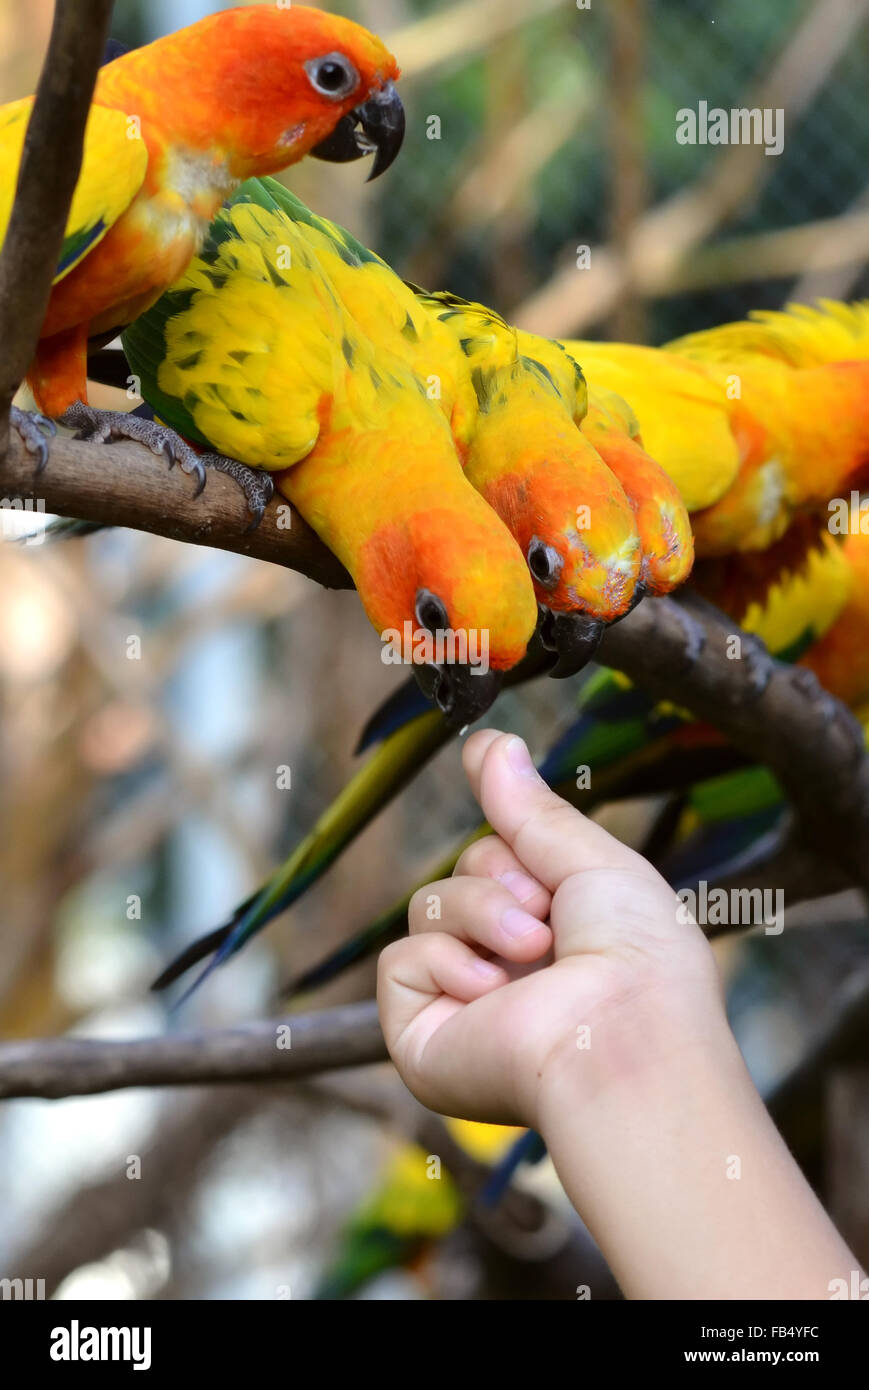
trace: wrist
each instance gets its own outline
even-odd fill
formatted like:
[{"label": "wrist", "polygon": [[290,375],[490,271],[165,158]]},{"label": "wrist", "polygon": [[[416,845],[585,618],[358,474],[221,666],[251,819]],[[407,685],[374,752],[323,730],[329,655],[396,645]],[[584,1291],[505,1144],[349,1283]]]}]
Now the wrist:
[{"label": "wrist", "polygon": [[848,1253],[773,1126],[748,1073],[718,995],[676,993],[638,998],[622,1020],[606,1015],[614,1031],[599,1030],[599,1056],[570,1064],[560,1056],[541,1088],[539,1126],[563,1186],[601,1248],[627,1298],[826,1298],[830,1280],[847,1267]]}]

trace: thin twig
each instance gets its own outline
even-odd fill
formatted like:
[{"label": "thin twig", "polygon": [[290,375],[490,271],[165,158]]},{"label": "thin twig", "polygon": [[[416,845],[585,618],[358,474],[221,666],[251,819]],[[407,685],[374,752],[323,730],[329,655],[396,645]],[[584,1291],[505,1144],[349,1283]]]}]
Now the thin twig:
[{"label": "thin twig", "polygon": [[81,166],[84,132],[94,86],[108,33],[113,0],[57,0],[51,36],[25,141],[16,196],[0,258],[0,459],[7,448],[9,406],[30,364],[48,304],[55,269],[59,260],[70,205]]}]

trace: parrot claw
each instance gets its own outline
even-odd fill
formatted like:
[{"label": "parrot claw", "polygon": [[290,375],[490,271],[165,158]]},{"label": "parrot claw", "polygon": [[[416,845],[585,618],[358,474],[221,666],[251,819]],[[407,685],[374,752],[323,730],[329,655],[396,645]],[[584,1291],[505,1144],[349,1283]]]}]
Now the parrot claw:
[{"label": "parrot claw", "polygon": [[50,448],[49,441],[56,433],[56,425],[52,420],[38,412],[28,412],[12,405],[10,412],[10,427],[16,431],[27,449],[36,459],[35,476],[42,473],[48,462]]},{"label": "parrot claw", "polygon": [[232,478],[244,494],[252,519],[246,529],[245,534],[255,530],[261,523],[265,510],[274,493],[274,482],[271,474],[264,470],[250,467],[234,459],[218,454],[204,454],[200,460],[204,466],[226,474]]},{"label": "parrot claw", "polygon": [[58,420],[64,426],[76,430],[76,438],[90,442],[105,443],[117,439],[129,439],[143,444],[155,454],[165,458],[170,469],[177,463],[185,473],[194,477],[196,481],[195,497],[200,494],[205,485],[206,478],[205,467],[195,449],[173,430],[139,414],[95,409],[78,400]]}]

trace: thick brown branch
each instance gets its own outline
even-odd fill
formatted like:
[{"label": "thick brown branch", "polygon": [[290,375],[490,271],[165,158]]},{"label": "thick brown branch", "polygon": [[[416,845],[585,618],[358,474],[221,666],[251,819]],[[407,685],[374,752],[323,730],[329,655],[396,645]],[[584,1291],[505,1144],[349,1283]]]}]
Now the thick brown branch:
[{"label": "thick brown branch", "polygon": [[30,363],[46,311],[55,269],[58,263],[70,204],[81,166],[83,139],[92,94],[109,27],[113,0],[56,0],[54,23],[24,147],[17,192],[0,258],[0,458],[4,453],[9,405]]},{"label": "thick brown branch", "polygon": [[227,475],[210,471],[203,496],[194,498],[192,480],[178,469],[168,472],[165,460],[139,444],[120,442],[109,445],[88,444],[60,435],[52,443],[49,465],[37,479],[32,458],[17,438],[13,438],[6,460],[0,464],[0,503],[30,505],[41,511],[106,524],[131,527],[195,544],[218,547],[296,569],[329,588],[353,587],[348,573],[305,522],[283,499],[273,500],[257,530],[246,533],[250,517],[238,486]]},{"label": "thick brown branch", "polygon": [[869,888],[869,767],[860,726],[848,709],[826,693],[810,671],[774,662],[756,641],[742,634],[713,610],[693,611],[670,599],[641,603],[627,619],[607,632],[600,650],[600,660],[626,673],[654,697],[673,701],[719,729],[737,747],[771,768],[795,808],[801,836],[812,849],[843,870],[851,881]]},{"label": "thick brown branch", "polygon": [[387,1057],[374,1000],[310,1014],[250,1024],[235,1028],[131,1040],[41,1039],[0,1045],[0,1099],[31,1097],[51,1098],[98,1093],[138,1086],[165,1086],[297,1079],[328,1070],[382,1061]]}]

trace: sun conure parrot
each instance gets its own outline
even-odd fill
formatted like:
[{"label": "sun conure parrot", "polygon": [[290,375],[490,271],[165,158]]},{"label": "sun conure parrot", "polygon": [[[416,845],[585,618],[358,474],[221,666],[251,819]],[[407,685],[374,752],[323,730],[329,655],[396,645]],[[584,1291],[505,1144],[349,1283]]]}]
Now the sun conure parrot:
[{"label": "sun conure parrot", "polygon": [[[270,183],[269,191],[334,285],[361,331],[381,348],[395,353],[421,378],[449,421],[468,478],[505,522],[528,560],[539,604],[555,621],[554,647],[562,657],[552,674],[571,674],[591,651],[589,633],[624,614],[646,588],[662,593],[681,581],[691,568],[692,545],[688,519],[674,486],[635,442],[636,425],[628,407],[611,394],[594,405],[593,432],[614,459],[610,469],[578,427],[586,413],[586,386],[577,364],[555,343],[516,332],[490,311],[451,296],[429,295],[406,285],[380,257],[365,248],[345,229],[314,213],[284,188]],[[569,620],[579,618],[576,637]],[[636,521],[643,527],[644,551]]]},{"label": "sun conure parrot", "polygon": [[[148,403],[184,437],[276,474],[276,483],[351,572],[370,620],[381,634],[392,634],[396,657],[425,662],[439,707],[460,724],[478,716],[494,698],[502,673],[519,663],[535,627],[537,610],[527,566],[506,527],[465,479],[445,414],[427,398],[424,384],[397,358],[362,335],[310,248],[263,181],[250,181],[239,189],[212,224],[205,244],[180,280],[124,333],[124,347]],[[453,653],[439,651],[432,642],[436,632],[458,639]],[[484,648],[474,651],[474,633]]]},{"label": "sun conure parrot", "polygon": [[341,1234],[339,1248],[320,1278],[313,1295],[317,1300],[338,1300],[351,1297],[380,1273],[402,1266],[414,1267],[434,1244],[460,1223],[464,1210],[464,1200],[449,1173],[443,1170],[436,1176],[430,1176],[429,1156],[417,1144],[406,1144],[396,1152],[381,1175],[375,1190],[351,1217]]},{"label": "sun conure parrot", "polygon": [[[817,306],[791,305],[785,312],[761,311],[744,322],[728,324],[678,339],[663,349],[608,343],[571,342],[567,345],[593,380],[627,397],[640,421],[645,445],[678,486],[689,509],[698,561],[749,552],[765,552],[770,578],[794,560],[793,547],[777,550],[796,519],[814,519],[816,533],[828,523],[828,502],[864,485],[869,477],[869,301],[849,305],[824,300]],[[814,541],[808,525],[799,534],[807,545]],[[694,581],[703,586],[704,571],[697,569]],[[760,578],[761,562],[753,570],[755,582]]]},{"label": "sun conure parrot", "polygon": [[465,465],[469,478],[507,522],[528,558],[540,604],[552,614],[554,622],[544,624],[543,639],[553,634],[562,658],[551,675],[574,674],[583,660],[570,660],[572,645],[580,657],[590,655],[605,624],[625,615],[644,593],[664,594],[684,581],[692,567],[693,545],[687,513],[674,483],[640,446],[638,425],[629,405],[612,391],[599,391],[593,378],[586,379],[580,363],[554,343],[512,327],[491,310],[449,294],[416,292],[428,309],[447,326],[471,365],[480,413]]},{"label": "sun conure parrot", "polygon": [[[116,412],[95,413],[87,407],[86,368],[88,345],[107,341],[151,304],[184,271],[223,200],[244,178],[279,171],[308,154],[343,162],[376,150],[372,177],[390,165],[401,144],[405,118],[394,85],[400,71],[381,41],[354,22],[307,6],[264,4],[227,9],[106,63],[98,77],[84,143],[83,159],[45,322],[27,378],[41,412],[96,435],[135,437],[201,475],[195,452],[150,422]],[[0,107],[0,240],[6,233],[32,97]],[[16,409],[13,423],[43,465],[47,456],[44,422]]]}]

